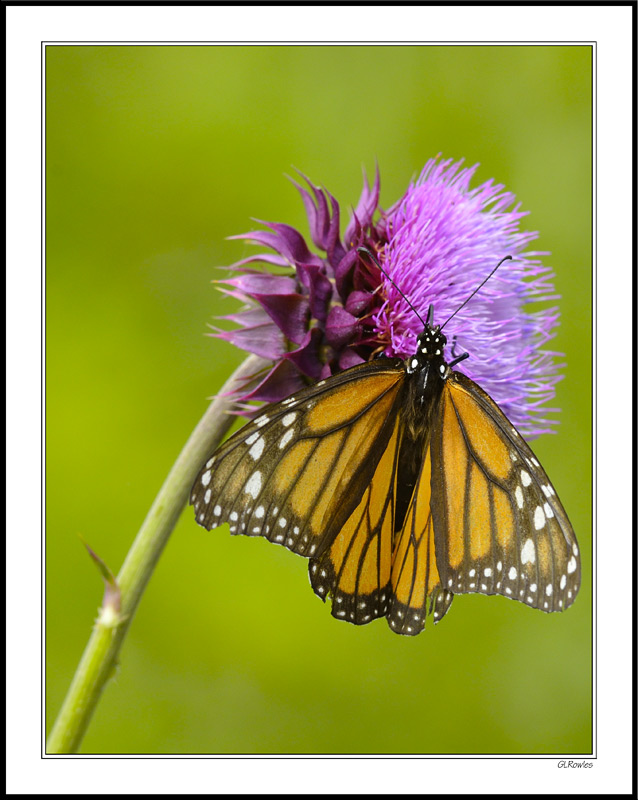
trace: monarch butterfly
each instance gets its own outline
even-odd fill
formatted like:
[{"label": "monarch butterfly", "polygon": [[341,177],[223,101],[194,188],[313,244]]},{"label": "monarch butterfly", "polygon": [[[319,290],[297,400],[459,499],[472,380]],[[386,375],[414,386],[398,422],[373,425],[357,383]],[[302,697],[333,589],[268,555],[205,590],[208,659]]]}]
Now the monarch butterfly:
[{"label": "monarch butterfly", "polygon": [[580,559],[575,534],[555,490],[532,451],[495,402],[465,374],[453,369],[467,354],[445,361],[446,337],[434,323],[431,305],[414,354],[406,359],[381,357],[327,378],[261,410],[261,414],[223,443],[201,468],[190,495],[197,522],[208,530],[227,522],[231,533],[263,537],[309,559],[311,588],[324,600],[331,597],[332,616],[360,625],[385,616],[392,631],[411,636],[421,632],[430,614],[436,624],[448,611],[456,593],[500,594],[547,612],[562,611],[573,603],[580,584]]}]

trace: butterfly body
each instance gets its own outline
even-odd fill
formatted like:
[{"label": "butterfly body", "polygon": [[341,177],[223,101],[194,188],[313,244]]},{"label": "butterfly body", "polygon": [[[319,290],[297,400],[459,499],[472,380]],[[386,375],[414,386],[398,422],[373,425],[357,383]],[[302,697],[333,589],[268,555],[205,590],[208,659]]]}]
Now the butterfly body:
[{"label": "butterfly body", "polygon": [[448,362],[445,358],[446,337],[432,323],[431,311],[414,354],[406,359],[382,358],[351,368],[261,410],[260,415],[223,444],[201,469],[190,494],[198,523],[209,529],[228,521],[232,534],[260,535],[310,559],[309,574],[312,587],[321,599],[332,598],[332,616],[360,625],[385,616],[393,631],[412,636],[422,631],[428,614],[437,622],[448,612],[455,593],[501,594],[545,611],[561,611],[572,603],[580,584],[580,562],[575,535],[553,487],[535,456],[493,400],[455,366],[464,356]]}]

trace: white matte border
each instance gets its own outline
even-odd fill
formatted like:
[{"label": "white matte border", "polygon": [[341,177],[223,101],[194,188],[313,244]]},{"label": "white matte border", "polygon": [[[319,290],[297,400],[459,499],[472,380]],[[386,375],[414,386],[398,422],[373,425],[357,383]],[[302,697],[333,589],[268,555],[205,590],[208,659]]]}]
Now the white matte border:
[{"label": "white matte border", "polygon": [[[224,793],[478,793],[552,793],[587,794],[628,793],[631,789],[631,557],[609,542],[631,530],[630,370],[632,253],[631,156],[631,8],[627,6],[470,6],[380,7],[252,7],[249,14],[242,7],[148,6],[50,6],[7,8],[7,239],[8,499],[8,599],[8,793]],[[378,42],[382,33],[384,41],[477,42],[539,42],[597,42],[598,220],[596,250],[599,255],[597,317],[601,381],[597,388],[598,442],[598,714],[597,727],[598,757],[590,769],[558,769],[556,758],[463,759],[463,767],[443,758],[390,760],[332,758],[323,766],[300,757],[289,759],[254,758],[248,765],[231,759],[157,758],[143,760],[79,757],[41,759],[40,698],[41,659],[40,518],[33,494],[39,475],[41,333],[36,323],[40,309],[40,112],[41,42],[127,41],[132,42],[196,41],[204,31],[219,41],[310,41]],[[319,768],[322,776],[318,784],[308,777]]]}]

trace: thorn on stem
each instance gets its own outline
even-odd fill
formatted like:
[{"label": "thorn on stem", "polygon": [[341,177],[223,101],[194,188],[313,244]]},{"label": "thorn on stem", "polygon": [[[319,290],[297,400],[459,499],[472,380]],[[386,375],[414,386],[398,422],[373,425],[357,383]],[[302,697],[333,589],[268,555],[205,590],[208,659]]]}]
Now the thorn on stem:
[{"label": "thorn on stem", "polygon": [[81,537],[80,537],[89,555],[97,567],[104,581],[105,587],[102,603],[98,611],[98,615],[96,619],[96,625],[101,625],[105,627],[114,628],[121,624],[125,618],[121,614],[121,592],[115,576],[104,562]]}]

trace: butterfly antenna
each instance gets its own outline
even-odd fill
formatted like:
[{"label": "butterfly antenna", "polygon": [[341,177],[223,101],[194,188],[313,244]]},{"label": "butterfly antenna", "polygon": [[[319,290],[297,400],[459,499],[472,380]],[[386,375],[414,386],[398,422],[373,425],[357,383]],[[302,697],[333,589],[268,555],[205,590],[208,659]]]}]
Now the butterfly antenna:
[{"label": "butterfly antenna", "polygon": [[419,319],[425,328],[426,323],[405,295],[385,270],[384,270],[375,256],[368,248],[362,246],[357,248],[357,252],[361,254],[366,254],[391,283]]},{"label": "butterfly antenna", "polygon": [[512,256],[509,255],[504,257],[490,273],[469,296],[440,327],[441,331],[447,324],[477,293],[494,274],[503,263],[508,260],[513,260]]}]

